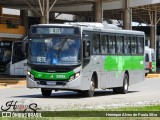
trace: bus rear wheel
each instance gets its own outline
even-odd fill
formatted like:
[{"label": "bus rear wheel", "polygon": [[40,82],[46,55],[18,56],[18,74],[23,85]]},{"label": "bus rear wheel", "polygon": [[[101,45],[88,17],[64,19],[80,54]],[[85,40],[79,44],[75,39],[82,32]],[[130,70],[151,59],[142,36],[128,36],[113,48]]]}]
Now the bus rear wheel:
[{"label": "bus rear wheel", "polygon": [[129,80],[128,75],[126,74],[124,74],[123,82],[123,86],[122,87],[114,88],[113,89],[113,93],[116,94],[126,94],[128,92]]},{"label": "bus rear wheel", "polygon": [[52,90],[49,90],[41,88],[41,92],[44,97],[48,97],[51,96]]},{"label": "bus rear wheel", "polygon": [[123,85],[124,86],[119,88],[119,92],[122,94],[127,94],[128,90],[129,83],[129,79],[127,74],[124,74]]},{"label": "bus rear wheel", "polygon": [[119,92],[119,88],[113,88],[113,92],[114,94],[118,94]]},{"label": "bus rear wheel", "polygon": [[88,97],[93,97],[94,96],[95,86],[95,79],[96,78],[92,77],[90,85],[90,89],[85,91],[84,92],[85,96]]}]

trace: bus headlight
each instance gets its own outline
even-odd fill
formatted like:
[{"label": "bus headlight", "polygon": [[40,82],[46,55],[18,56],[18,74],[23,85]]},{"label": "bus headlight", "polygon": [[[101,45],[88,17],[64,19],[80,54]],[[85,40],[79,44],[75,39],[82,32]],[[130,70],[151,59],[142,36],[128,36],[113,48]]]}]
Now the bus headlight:
[{"label": "bus headlight", "polygon": [[75,74],[71,76],[69,81],[71,81],[79,77],[80,76],[80,72],[79,72],[75,73]]},{"label": "bus headlight", "polygon": [[29,75],[31,75],[30,71],[27,70],[27,75],[31,76]]},{"label": "bus headlight", "polygon": [[75,78],[78,78],[80,76],[80,72],[79,72],[75,74]]},{"label": "bus headlight", "polygon": [[33,80],[34,80],[34,75],[29,72],[31,71],[27,71],[27,75]]}]

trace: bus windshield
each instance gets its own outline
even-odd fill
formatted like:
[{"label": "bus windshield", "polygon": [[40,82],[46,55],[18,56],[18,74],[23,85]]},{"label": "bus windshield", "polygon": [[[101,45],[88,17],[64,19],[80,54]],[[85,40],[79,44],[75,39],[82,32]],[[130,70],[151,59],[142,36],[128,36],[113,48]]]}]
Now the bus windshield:
[{"label": "bus windshield", "polygon": [[29,40],[29,51],[28,62],[31,64],[49,65],[76,65],[80,63],[81,62],[80,48],[80,38],[70,38],[66,37],[64,38],[60,38],[56,37],[58,38],[33,38]]}]

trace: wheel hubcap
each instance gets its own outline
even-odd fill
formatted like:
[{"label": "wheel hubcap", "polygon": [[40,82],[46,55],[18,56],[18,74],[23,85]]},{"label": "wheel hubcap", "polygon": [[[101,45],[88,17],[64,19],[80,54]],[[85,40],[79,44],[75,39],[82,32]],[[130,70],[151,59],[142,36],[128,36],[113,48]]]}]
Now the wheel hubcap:
[{"label": "wheel hubcap", "polygon": [[95,82],[91,81],[91,91],[94,91],[95,85],[94,87],[94,83]]},{"label": "wheel hubcap", "polygon": [[126,78],[125,80],[125,84],[124,87],[126,91],[128,88],[128,83]]}]

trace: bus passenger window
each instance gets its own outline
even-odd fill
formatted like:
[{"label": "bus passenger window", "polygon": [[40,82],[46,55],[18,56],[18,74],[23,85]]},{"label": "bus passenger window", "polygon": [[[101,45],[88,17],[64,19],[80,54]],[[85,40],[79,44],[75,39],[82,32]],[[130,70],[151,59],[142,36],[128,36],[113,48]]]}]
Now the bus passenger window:
[{"label": "bus passenger window", "polygon": [[102,54],[108,54],[108,36],[106,35],[102,35],[101,38],[101,50]]},{"label": "bus passenger window", "polygon": [[130,37],[126,36],[125,38],[124,36],[124,53],[126,54],[130,54],[131,52]]},{"label": "bus passenger window", "polygon": [[116,47],[117,45],[116,49],[117,47],[117,54],[123,54],[123,37],[121,36],[117,36],[117,42]]},{"label": "bus passenger window", "polygon": [[107,38],[109,38],[109,53],[111,54],[115,54],[115,36],[111,35]]},{"label": "bus passenger window", "polygon": [[133,54],[137,54],[137,38],[136,37],[132,37],[131,44],[131,53]]},{"label": "bus passenger window", "polygon": [[149,56],[146,52],[145,57],[145,62],[149,62]]},{"label": "bus passenger window", "polygon": [[96,34],[94,34],[93,37],[93,54],[100,54],[100,35]]},{"label": "bus passenger window", "polygon": [[144,52],[144,38],[143,37],[139,37],[138,42],[138,52],[139,54],[143,54]]}]

